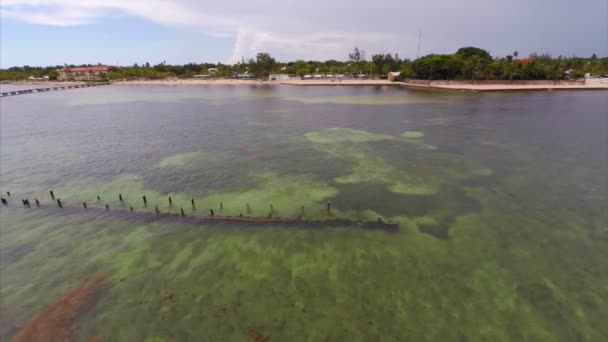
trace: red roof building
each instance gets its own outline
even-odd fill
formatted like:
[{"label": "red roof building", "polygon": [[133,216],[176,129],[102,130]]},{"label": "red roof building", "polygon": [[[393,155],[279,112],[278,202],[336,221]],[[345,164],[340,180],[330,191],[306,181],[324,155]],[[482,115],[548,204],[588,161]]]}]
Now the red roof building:
[{"label": "red roof building", "polygon": [[98,72],[108,72],[110,68],[109,66],[103,65],[99,65],[97,66],[85,67],[81,67],[63,68],[58,70],[58,72],[67,72],[77,73]]},{"label": "red roof building", "polygon": [[58,80],[67,81],[102,81],[107,79],[107,74],[111,67],[104,65],[96,65],[98,66],[82,67],[76,67],[57,69],[58,76]]}]

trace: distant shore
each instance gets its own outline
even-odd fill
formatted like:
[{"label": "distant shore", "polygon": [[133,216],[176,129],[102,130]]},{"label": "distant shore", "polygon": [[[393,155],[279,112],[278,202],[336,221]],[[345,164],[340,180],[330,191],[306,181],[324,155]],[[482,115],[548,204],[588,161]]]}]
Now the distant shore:
[{"label": "distant shore", "polygon": [[[608,79],[593,79],[574,81],[441,81],[407,80],[403,82],[394,82],[386,80],[371,80],[367,79],[357,80],[350,79],[344,80],[323,79],[303,80],[295,78],[287,80],[277,80],[273,81],[265,80],[219,79],[211,79],[145,80],[123,81],[113,81],[111,85],[126,86],[197,86],[208,85],[227,86],[248,85],[252,86],[271,85],[314,86],[400,86],[410,88],[481,92],[512,91],[540,91],[563,90],[608,90]],[[84,84],[86,82],[66,81],[17,81],[13,82],[3,82],[3,84],[22,85],[60,86]]]},{"label": "distant shore", "polygon": [[173,80],[149,80],[121,81],[113,82],[114,85],[163,85],[168,86],[191,85],[280,85],[303,86],[400,86],[416,88],[484,92],[499,91],[529,91],[572,90],[608,90],[608,80],[564,81],[475,81],[431,81],[417,80],[401,82],[393,82],[386,80],[333,80],[329,79],[305,80],[294,78],[287,80],[280,81],[224,79],[205,80],[195,79]]},{"label": "distant shore", "polygon": [[571,81],[501,81],[430,81],[412,80],[399,83],[407,87],[415,88],[453,90],[462,91],[486,92],[507,91],[541,91],[564,90],[608,90],[608,80],[602,79],[587,79],[589,80]]},{"label": "distant shore", "polygon": [[0,84],[7,85],[21,85],[28,86],[32,85],[55,86],[59,86],[78,85],[83,84],[86,82],[74,81],[4,81],[0,83]]},{"label": "distant shore", "polygon": [[118,85],[163,85],[168,86],[191,85],[283,85],[306,86],[395,86],[400,84],[397,82],[392,82],[385,80],[332,80],[328,79],[312,80],[308,80],[294,79],[278,81],[258,80],[221,79],[206,80],[195,79],[185,79],[181,80],[146,80],[124,81],[116,81],[111,84]]}]

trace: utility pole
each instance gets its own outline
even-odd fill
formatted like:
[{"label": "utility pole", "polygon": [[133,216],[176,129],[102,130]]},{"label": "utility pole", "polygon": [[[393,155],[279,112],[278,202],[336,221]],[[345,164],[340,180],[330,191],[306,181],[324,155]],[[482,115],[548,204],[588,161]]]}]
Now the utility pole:
[{"label": "utility pole", "polygon": [[419,30],[419,36],[418,41],[417,52],[416,59],[418,59],[420,55],[421,42],[422,32],[420,28]]}]

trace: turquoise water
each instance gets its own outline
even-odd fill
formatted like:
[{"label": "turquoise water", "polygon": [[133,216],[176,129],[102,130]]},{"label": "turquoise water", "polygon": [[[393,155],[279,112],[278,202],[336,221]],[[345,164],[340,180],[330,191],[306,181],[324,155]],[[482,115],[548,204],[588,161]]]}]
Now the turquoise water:
[{"label": "turquoise water", "polygon": [[[25,322],[82,280],[101,273],[107,278],[104,289],[74,320],[74,332],[80,341],[99,334],[107,341],[249,341],[253,330],[273,341],[600,341],[608,338],[603,318],[608,316],[608,113],[608,98],[601,92],[476,94],[411,91],[397,88],[322,87],[142,87],[106,86],[4,98],[0,103],[0,176],[2,194],[10,190],[9,205],[0,209],[2,272],[2,335],[8,339]],[[210,208],[223,215],[298,217],[313,220],[342,218],[399,221],[399,233],[390,233],[350,227],[306,228],[228,224],[202,225],[179,219],[159,220],[127,212],[152,212],[157,204],[162,212],[178,213],[183,206],[188,216],[207,215]],[[22,208],[20,198],[39,198],[42,208]],[[55,206],[47,191],[52,190],[64,203],[63,211]],[[110,212],[80,209],[82,201],[97,209],[109,204]]]}]

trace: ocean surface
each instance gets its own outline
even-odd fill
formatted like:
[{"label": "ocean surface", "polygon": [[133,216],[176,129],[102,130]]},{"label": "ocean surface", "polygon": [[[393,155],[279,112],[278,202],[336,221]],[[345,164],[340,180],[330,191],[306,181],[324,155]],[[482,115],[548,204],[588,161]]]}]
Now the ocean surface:
[{"label": "ocean surface", "polygon": [[[203,86],[105,86],[9,97],[0,100],[0,188],[9,205],[0,207],[0,340],[10,339],[34,318],[62,321],[73,340],[91,341],[608,341],[608,138],[608,96],[603,92],[456,93],[377,87]],[[356,225],[308,227],[227,223],[201,224],[187,218],[209,215],[212,208],[215,215],[304,219],[392,220],[399,223],[399,231],[368,230]],[[185,213],[186,217],[155,218],[155,206],[163,213]],[[79,299],[69,305],[59,299],[67,294]],[[63,209],[52,199],[49,190],[62,201]],[[21,199],[29,199],[32,208],[24,208]],[[104,279],[92,287],[89,279]]]}]

